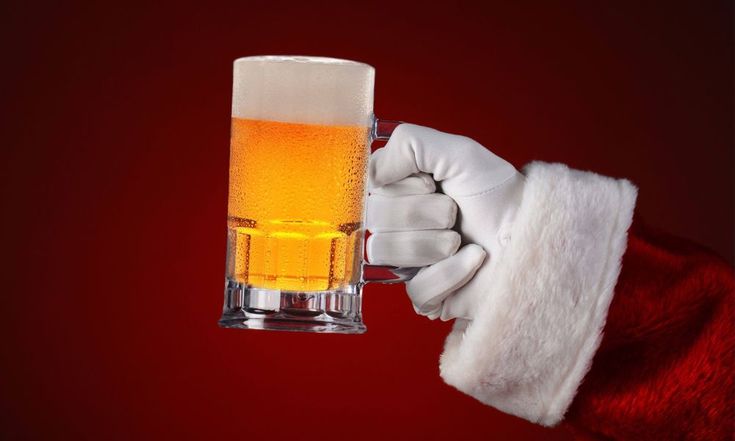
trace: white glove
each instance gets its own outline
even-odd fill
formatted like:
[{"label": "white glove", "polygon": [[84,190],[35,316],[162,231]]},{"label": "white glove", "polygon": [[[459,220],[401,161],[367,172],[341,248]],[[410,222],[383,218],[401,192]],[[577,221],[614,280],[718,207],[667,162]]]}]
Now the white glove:
[{"label": "white glove", "polygon": [[368,261],[373,264],[423,268],[405,286],[417,313],[442,320],[457,318],[472,319],[476,305],[486,293],[487,276],[502,254],[504,245],[508,243],[510,227],[520,202],[525,178],[510,164],[471,139],[412,124],[401,124],[394,131],[385,147],[372,154],[369,170],[369,189],[366,227],[372,233],[367,242]]}]

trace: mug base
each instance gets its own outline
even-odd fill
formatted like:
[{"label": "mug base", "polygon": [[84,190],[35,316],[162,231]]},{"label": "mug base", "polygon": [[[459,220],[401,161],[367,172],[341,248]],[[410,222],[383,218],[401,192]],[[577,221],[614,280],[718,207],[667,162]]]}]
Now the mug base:
[{"label": "mug base", "polygon": [[225,282],[225,302],[222,316],[219,321],[219,326],[225,328],[330,333],[361,334],[366,331],[361,314],[361,284],[349,285],[340,289],[325,291],[291,291],[256,288],[227,278]]}]

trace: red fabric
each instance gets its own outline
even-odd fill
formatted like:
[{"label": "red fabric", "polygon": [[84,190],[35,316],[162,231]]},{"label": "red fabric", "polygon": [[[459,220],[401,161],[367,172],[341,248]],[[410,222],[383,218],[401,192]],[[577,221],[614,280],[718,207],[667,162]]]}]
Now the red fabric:
[{"label": "red fabric", "polygon": [[735,356],[734,304],[735,288],[733,269],[719,258],[703,248],[652,230],[636,219],[629,233],[628,246],[605,327],[603,340],[591,367],[566,416],[565,423],[582,439],[609,440],[667,440],[674,439],[715,440],[732,439],[734,432],[735,389],[733,379]]}]

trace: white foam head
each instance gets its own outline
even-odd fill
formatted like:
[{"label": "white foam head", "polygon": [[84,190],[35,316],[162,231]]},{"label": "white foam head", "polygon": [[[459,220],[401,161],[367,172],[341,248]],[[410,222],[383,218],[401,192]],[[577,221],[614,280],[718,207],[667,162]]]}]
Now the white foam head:
[{"label": "white foam head", "polygon": [[236,59],[234,63],[232,117],[331,125],[369,125],[372,117],[375,70],[372,66],[354,61],[322,57],[290,56],[256,56]]}]

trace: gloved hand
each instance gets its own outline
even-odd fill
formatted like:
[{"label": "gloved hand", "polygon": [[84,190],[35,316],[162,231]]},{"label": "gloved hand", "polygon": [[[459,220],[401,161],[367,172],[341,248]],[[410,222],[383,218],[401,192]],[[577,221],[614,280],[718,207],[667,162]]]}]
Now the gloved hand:
[{"label": "gloved hand", "polygon": [[423,268],[405,286],[417,313],[444,320],[455,318],[472,319],[477,304],[486,293],[487,278],[496,262],[501,259],[504,246],[509,240],[510,227],[520,202],[525,178],[510,164],[471,139],[412,124],[401,124],[394,131],[385,147],[372,154],[369,169],[369,191],[366,224],[372,234],[367,241],[368,260],[373,264]]}]

